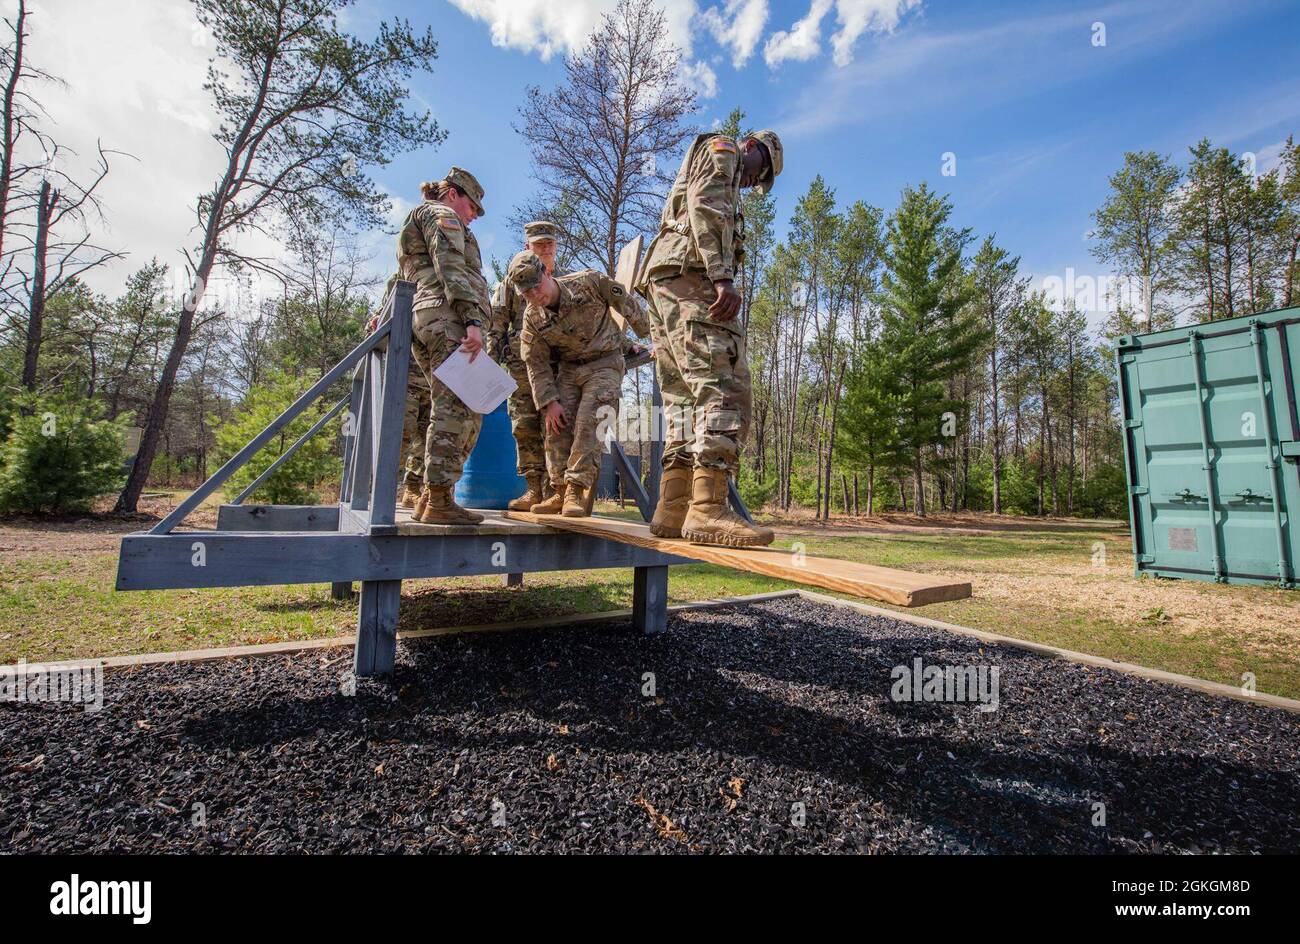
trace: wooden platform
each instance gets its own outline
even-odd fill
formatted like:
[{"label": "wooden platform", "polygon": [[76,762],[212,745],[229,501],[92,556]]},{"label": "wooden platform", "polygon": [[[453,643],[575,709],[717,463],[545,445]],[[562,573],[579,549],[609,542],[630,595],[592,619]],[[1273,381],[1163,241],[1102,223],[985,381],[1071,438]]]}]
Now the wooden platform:
[{"label": "wooden platform", "polygon": [[[510,520],[505,517],[506,511],[475,509],[484,516],[484,521],[478,525],[423,524],[412,520],[412,510],[398,506],[395,513],[395,525],[379,527],[374,533],[385,534],[398,534],[406,536],[441,537],[459,535],[465,536],[543,534],[549,533],[549,529],[540,525],[521,520]],[[345,514],[353,519],[351,529],[359,533],[371,531],[367,518],[345,509]]]},{"label": "wooden platform", "polygon": [[729,548],[654,537],[645,523],[595,516],[584,518],[566,518],[556,515],[541,516],[520,512],[503,512],[506,518],[615,541],[714,564],[908,607],[964,599],[971,596],[971,584],[922,574],[830,558],[798,555],[786,549],[763,548]]}]

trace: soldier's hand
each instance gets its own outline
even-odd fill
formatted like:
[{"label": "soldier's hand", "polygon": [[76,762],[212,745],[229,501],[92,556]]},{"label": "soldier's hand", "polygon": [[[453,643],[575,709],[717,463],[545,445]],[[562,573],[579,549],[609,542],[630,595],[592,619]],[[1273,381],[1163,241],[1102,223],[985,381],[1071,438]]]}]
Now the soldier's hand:
[{"label": "soldier's hand", "polygon": [[568,421],[566,412],[561,405],[558,400],[553,400],[546,406],[545,424],[548,432],[553,433],[557,433],[566,427]]},{"label": "soldier's hand", "polygon": [[471,325],[466,330],[466,336],[459,349],[470,355],[468,360],[472,363],[483,348],[483,339],[480,327],[476,325]]},{"label": "soldier's hand", "polygon": [[725,322],[733,320],[739,311],[741,303],[741,297],[734,287],[732,280],[725,279],[713,282],[716,293],[716,299],[709,309],[709,315],[714,321]]}]

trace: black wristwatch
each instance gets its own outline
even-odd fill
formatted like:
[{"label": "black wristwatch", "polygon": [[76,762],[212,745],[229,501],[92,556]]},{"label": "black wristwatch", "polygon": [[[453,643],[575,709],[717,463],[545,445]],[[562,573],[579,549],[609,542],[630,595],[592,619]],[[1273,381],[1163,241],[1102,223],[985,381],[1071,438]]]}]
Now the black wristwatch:
[{"label": "black wristwatch", "polygon": [[466,328],[473,326],[474,327],[482,327],[482,321],[478,319],[467,319],[464,323]]}]

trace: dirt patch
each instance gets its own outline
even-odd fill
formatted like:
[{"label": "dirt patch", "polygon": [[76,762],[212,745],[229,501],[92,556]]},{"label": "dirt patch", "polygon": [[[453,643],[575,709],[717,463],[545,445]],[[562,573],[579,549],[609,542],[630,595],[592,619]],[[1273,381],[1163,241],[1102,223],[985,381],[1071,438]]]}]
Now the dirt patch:
[{"label": "dirt patch", "polygon": [[[162,496],[141,498],[138,513],[122,515],[112,512],[113,498],[106,498],[97,503],[91,512],[83,514],[48,516],[19,515],[0,517],[0,553],[52,552],[61,554],[102,552],[117,549],[120,536],[150,529],[171,511],[187,493],[169,494]],[[186,527],[216,528],[216,505],[209,500],[186,518]]]},{"label": "dirt patch", "polygon": [[903,533],[930,534],[942,532],[965,536],[973,536],[1011,532],[1046,533],[1128,532],[1126,522],[1107,519],[1084,519],[1055,517],[1027,518],[987,513],[938,513],[924,517],[906,513],[887,513],[871,516],[853,516],[833,515],[827,520],[816,519],[811,513],[795,512],[764,516],[764,522],[791,534],[849,536],[853,534],[880,534]]}]

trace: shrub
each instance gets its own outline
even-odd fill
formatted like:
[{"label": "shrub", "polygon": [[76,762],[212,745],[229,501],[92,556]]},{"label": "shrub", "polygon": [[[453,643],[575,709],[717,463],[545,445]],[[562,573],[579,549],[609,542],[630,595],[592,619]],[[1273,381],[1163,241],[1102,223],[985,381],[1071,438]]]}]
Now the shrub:
[{"label": "shrub", "polygon": [[89,400],[66,397],[28,397],[20,401],[24,409],[11,412],[5,423],[8,429],[0,449],[0,510],[36,513],[55,513],[88,510],[96,497],[119,488],[124,478],[123,422],[104,420],[97,404]]},{"label": "shrub", "polygon": [[[324,481],[341,475],[341,460],[332,453],[338,427],[330,424],[310,439],[264,482],[250,498],[273,504],[314,504],[318,502],[317,487]],[[297,378],[287,373],[272,372],[266,383],[250,389],[243,403],[230,420],[219,427],[215,435],[219,460],[224,463],[241,449],[295,401],[312,383],[311,377]],[[313,425],[321,414],[315,409],[309,408],[281,431],[279,435],[231,476],[225,487],[228,494],[234,495],[250,484],[305,432]]]},{"label": "shrub", "polygon": [[1082,513],[1095,517],[1127,519],[1129,506],[1126,472],[1120,463],[1106,463],[1097,466],[1082,489],[1079,502]]},{"label": "shrub", "polygon": [[753,470],[750,466],[746,465],[741,467],[737,483],[737,487],[744,503],[751,512],[757,513],[773,498],[776,488],[776,478],[774,473],[769,472],[764,482],[758,483]]}]

